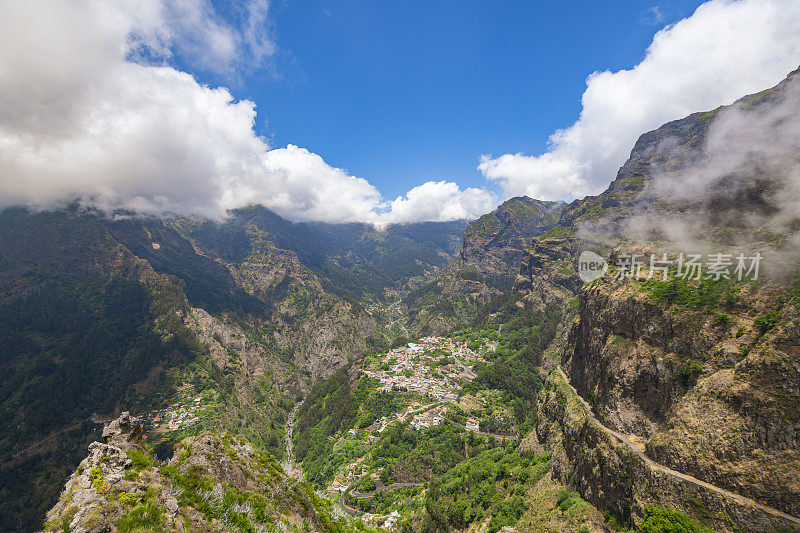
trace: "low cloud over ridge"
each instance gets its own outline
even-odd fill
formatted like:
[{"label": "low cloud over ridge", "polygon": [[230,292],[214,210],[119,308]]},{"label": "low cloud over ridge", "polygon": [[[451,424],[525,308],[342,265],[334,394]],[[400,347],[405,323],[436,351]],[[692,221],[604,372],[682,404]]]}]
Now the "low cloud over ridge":
[{"label": "low cloud over ridge", "polygon": [[254,133],[255,103],[237,99],[226,89],[203,86],[191,75],[168,65],[175,53],[188,64],[223,75],[235,72],[241,57],[263,62],[276,48],[264,30],[267,2],[247,2],[241,27],[232,27],[216,16],[208,0],[83,0],[57,1],[36,0],[0,4],[0,187],[0,207],[18,204],[46,208],[76,200],[107,211],[122,209],[153,215],[198,215],[221,219],[229,209],[259,203],[292,220],[337,222],[360,221],[385,223],[477,217],[496,203],[489,192],[473,189],[462,191],[453,183],[429,182],[388,203],[372,184],[328,164],[318,155],[294,145],[276,149]]},{"label": "low cloud over ridge", "polygon": [[699,7],[693,15],[661,30],[655,36],[642,61],[630,70],[596,72],[588,77],[579,119],[572,125],[552,134],[548,151],[540,155],[507,154],[496,157],[484,155],[478,168],[489,179],[499,183],[505,197],[524,195],[554,201],[602,193],[627,158],[637,138],[643,133],[690,114],[728,104],[740,97],[775,85],[800,63],[800,4],[795,0],[712,0]]}]

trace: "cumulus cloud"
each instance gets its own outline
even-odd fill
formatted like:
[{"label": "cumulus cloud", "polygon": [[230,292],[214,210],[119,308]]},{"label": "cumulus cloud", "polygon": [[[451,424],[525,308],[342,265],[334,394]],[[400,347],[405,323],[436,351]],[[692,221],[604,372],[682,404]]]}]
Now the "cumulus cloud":
[{"label": "cumulus cloud", "polygon": [[259,66],[276,51],[276,45],[269,32],[270,25],[267,16],[270,3],[266,0],[250,0],[242,5],[234,15],[241,19],[240,24],[234,25],[218,16],[210,0],[171,0],[163,4],[164,23],[162,33],[178,54],[186,60],[193,68],[228,76],[234,75],[238,69]]},{"label": "cumulus cloud", "polygon": [[472,219],[490,211],[497,205],[497,201],[493,194],[483,189],[475,188],[460,189],[456,183],[443,181],[430,181],[412,189],[403,196],[399,196],[388,204],[389,211],[375,217],[374,222],[379,223],[406,223],[420,220],[431,221],[448,221],[462,219]]},{"label": "cumulus cloud", "polygon": [[[208,0],[34,0],[0,3],[0,207],[20,204],[43,208],[74,200],[108,211],[127,210],[153,215],[198,215],[221,219],[229,209],[259,203],[290,219],[334,222],[355,221],[385,223],[432,219],[473,218],[486,210],[486,194],[439,182],[426,184],[387,204],[368,181],[326,164],[322,157],[297,146],[274,148],[254,133],[255,103],[236,99],[228,89],[203,86],[193,76],[168,65],[176,54],[186,63],[228,74],[236,69],[243,56],[263,60],[276,49],[268,36],[267,2],[254,0],[244,5],[241,24],[234,26],[219,17]],[[425,190],[436,196],[424,198]]]},{"label": "cumulus cloud", "polygon": [[524,194],[539,199],[559,200],[599,193],[604,189],[627,158],[638,136],[663,124],[699,110],[712,109],[732,102],[743,95],[758,91],[777,83],[800,63],[800,4],[795,0],[711,0],[698,8],[693,15],[661,30],[655,36],[642,61],[630,70],[596,72],[588,77],[579,119],[569,127],[551,135],[548,151],[540,155],[512,154],[482,157],[478,169],[489,179],[498,182],[506,197]]}]

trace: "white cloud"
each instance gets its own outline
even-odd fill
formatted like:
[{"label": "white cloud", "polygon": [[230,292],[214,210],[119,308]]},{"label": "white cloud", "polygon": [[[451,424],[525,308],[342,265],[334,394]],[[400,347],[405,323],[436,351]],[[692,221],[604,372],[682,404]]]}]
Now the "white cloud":
[{"label": "white cloud", "polygon": [[292,220],[398,222],[474,217],[491,208],[485,192],[474,190],[460,191],[456,185],[436,181],[418,187],[387,205],[369,182],[327,165],[321,157],[297,146],[274,148],[254,133],[255,103],[245,100],[237,101],[227,89],[202,86],[193,76],[164,64],[175,53],[188,62],[226,74],[235,70],[242,57],[266,59],[275,49],[268,37],[267,2],[257,0],[247,3],[241,28],[236,29],[218,17],[207,0],[30,0],[0,3],[0,207],[18,204],[47,208],[74,199],[106,210],[127,209],[147,214],[192,214],[222,218],[228,209],[259,203]]},{"label": "white cloud", "polygon": [[587,80],[587,88],[582,97],[582,111],[579,119],[571,127],[553,133],[547,153],[535,156],[520,153],[482,157],[478,168],[486,177],[499,183],[506,197],[524,194],[539,199],[567,199],[602,192],[627,158],[638,136],[667,122],[695,112],[730,103],[741,96],[767,88],[777,83],[800,63],[800,3],[795,0],[712,0],[699,7],[692,16],[657,32],[642,61],[631,70],[595,72]]},{"label": "white cloud", "polygon": [[652,6],[646,10],[644,19],[649,23],[655,25],[660,23],[665,20],[665,16],[660,6]]},{"label": "white cloud", "polygon": [[429,181],[408,191],[405,196],[399,196],[388,204],[389,211],[375,217],[372,221],[380,224],[385,223],[401,223],[414,222],[419,220],[432,221],[447,221],[461,219],[473,219],[492,210],[497,204],[496,198],[486,190],[475,188],[460,189],[456,183],[443,181]]},{"label": "white cloud", "polygon": [[235,26],[218,16],[210,0],[168,0],[163,3],[164,31],[177,54],[186,59],[193,68],[233,77],[237,70],[259,65],[276,51],[276,46],[270,35],[268,17],[269,2],[265,0],[250,0],[240,7],[241,24]]}]

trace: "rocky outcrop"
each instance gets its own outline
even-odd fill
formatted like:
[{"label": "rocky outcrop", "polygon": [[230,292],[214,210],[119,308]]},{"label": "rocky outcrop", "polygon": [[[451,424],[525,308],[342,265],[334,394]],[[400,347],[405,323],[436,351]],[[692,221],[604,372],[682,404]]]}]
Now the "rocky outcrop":
[{"label": "rocky outcrop", "polygon": [[[758,164],[741,170],[740,175],[720,177],[719,184],[687,199],[669,195],[654,182],[665,174],[691,180],[691,172],[704,157],[707,140],[716,120],[731,109],[722,108],[704,113],[696,113],[641,136],[615,180],[603,194],[566,205],[552,234],[562,236],[556,240],[538,239],[528,250],[514,288],[533,291],[556,285],[579,294],[578,314],[559,359],[572,384],[605,425],[625,436],[655,462],[796,517],[800,515],[800,397],[800,307],[796,287],[777,274],[796,273],[797,227],[776,225],[779,235],[765,231],[764,218],[774,207],[783,174],[767,172]],[[554,468],[564,480],[573,480],[591,502],[636,521],[648,501],[682,509],[701,521],[710,521],[716,529],[773,530],[783,525],[727,501],[714,499],[645,468],[629,449],[568,409],[569,395],[559,390],[550,376],[548,393],[541,398],[538,434],[555,456]],[[774,277],[754,283],[663,285],[656,281],[617,280],[610,275],[582,287],[573,272],[577,253],[588,248],[609,259],[612,251],[668,251],[677,256],[667,230],[680,226],[683,239],[735,255],[745,247],[759,250]],[[797,96],[797,71],[775,88],[739,100],[731,112],[775,111],[772,105]]]},{"label": "rocky outcrop", "polygon": [[132,417],[129,412],[123,412],[118,418],[110,422],[102,431],[102,437],[106,445],[113,446],[122,450],[132,449],[138,446],[138,442],[142,435],[143,431],[142,426],[138,418]]},{"label": "rocky outcrop", "polygon": [[[696,311],[658,302],[625,282],[602,281],[581,292],[579,318],[573,326],[561,361],[577,391],[594,405],[613,429],[637,438],[652,459],[674,469],[770,505],[785,512],[800,515],[800,422],[785,413],[800,411],[800,396],[793,392],[800,388],[800,359],[784,346],[797,346],[798,340],[793,333],[798,316],[794,304],[774,309],[781,288],[770,284],[739,289],[737,308],[724,308],[724,323],[720,312]],[[788,324],[764,335],[754,326],[752,317],[775,311],[785,317]]]},{"label": "rocky outcrop", "polygon": [[133,462],[126,452],[145,453],[138,440],[142,433],[142,427],[139,419],[131,416],[125,411],[121,416],[110,423],[103,431],[103,443],[97,442],[90,444],[88,457],[81,462],[77,470],[67,483],[64,491],[56,506],[48,515],[47,531],[65,530],[75,533],[98,533],[111,531],[115,520],[121,513],[117,505],[109,505],[107,494],[119,492],[129,493],[134,487],[125,477],[126,470],[132,467]]},{"label": "rocky outcrop", "polygon": [[755,532],[800,531],[800,525],[778,513],[759,508],[756,503],[730,495],[726,495],[675,475],[669,471],[654,467],[640,458],[632,449],[618,438],[603,429],[584,409],[581,401],[555,368],[540,398],[540,411],[536,431],[540,440],[552,454],[553,476],[560,481],[577,487],[587,501],[612,512],[622,521],[641,526],[646,505],[654,503],[676,509],[682,509],[697,520],[712,526],[714,531],[750,531]]},{"label": "rocky outcrop", "polygon": [[520,265],[519,273],[513,285],[513,290],[533,290],[539,280],[546,280],[550,283],[561,287],[572,293],[577,292],[581,284],[574,265],[574,257],[576,245],[575,240],[570,238],[547,238],[534,240],[526,249]]},{"label": "rocky outcrop", "polygon": [[523,196],[507,200],[492,212],[470,223],[465,230],[463,245],[460,256],[465,265],[474,265],[483,275],[501,274],[518,268],[525,249],[532,239],[546,232],[555,225],[564,203],[540,201]]},{"label": "rocky outcrop", "polygon": [[270,454],[257,450],[249,443],[236,437],[205,434],[188,438],[177,445],[173,459],[162,464],[150,456],[146,448],[136,441],[142,430],[138,419],[125,413],[109,425],[104,433],[104,443],[96,442],[90,445],[88,455],[68,482],[56,506],[47,514],[46,532],[97,533],[121,531],[208,532],[286,530],[326,530],[353,531],[359,527],[343,516],[339,518],[331,514],[330,509],[308,486],[288,477]]}]

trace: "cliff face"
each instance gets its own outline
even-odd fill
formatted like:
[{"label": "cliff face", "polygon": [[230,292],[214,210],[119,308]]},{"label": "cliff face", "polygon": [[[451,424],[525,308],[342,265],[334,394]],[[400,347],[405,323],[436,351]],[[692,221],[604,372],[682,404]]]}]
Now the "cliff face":
[{"label": "cliff face", "polygon": [[363,339],[374,333],[377,323],[361,306],[331,293],[323,287],[323,280],[299,260],[295,252],[278,248],[264,231],[254,226],[249,226],[236,233],[223,233],[218,240],[193,238],[198,231],[186,221],[165,222],[151,220],[114,223],[112,227],[116,238],[160,271],[175,276],[186,284],[187,297],[192,307],[202,309],[215,317],[236,316],[240,327],[247,329],[251,339],[258,340],[253,346],[262,348],[262,357],[275,358],[280,350],[284,360],[289,358],[302,377],[301,384],[305,388],[310,382],[327,377],[351,355],[362,353],[365,348]]},{"label": "cliff face", "polygon": [[[555,455],[554,470],[563,481],[574,479],[588,500],[637,523],[648,501],[679,508],[719,530],[769,531],[780,528],[797,531],[800,523],[780,516],[780,512],[800,517],[800,417],[800,353],[798,284],[786,274],[796,272],[798,228],[785,221],[780,205],[794,194],[790,167],[765,160],[764,154],[752,156],[760,162],[726,175],[709,167],[722,125],[735,137],[748,138],[755,116],[781,116],[760,133],[771,139],[770,129],[793,119],[777,112],[794,109],[800,102],[796,72],[775,88],[744,98],[729,108],[694,114],[642,136],[606,192],[565,206],[557,226],[527,247],[515,288],[535,291],[555,285],[579,296],[577,312],[559,359],[567,380],[555,368],[547,377],[548,389],[541,397],[537,435]],[[589,249],[607,258],[624,253],[669,253],[674,256],[687,251],[762,253],[768,274],[756,282],[714,281],[688,282],[618,279],[613,265],[601,280],[582,285],[575,268],[578,254]],[[688,181],[708,179],[714,177],[693,195],[681,195],[664,188],[665,183],[690,189],[698,185]],[[668,473],[663,467],[716,486],[713,490]],[[581,398],[590,404],[598,423],[593,422],[581,406]],[[747,503],[721,494],[718,489],[749,499]],[[679,232],[683,241],[670,240]],[[771,511],[757,507],[765,502]]]},{"label": "cliff face", "polygon": [[[784,289],[768,284],[739,291],[739,303],[716,312],[698,311],[655,301],[652,296],[628,283],[600,282],[581,292],[579,318],[572,329],[561,362],[576,390],[591,403],[610,427],[633,438],[653,461],[795,515],[800,514],[800,423],[791,413],[800,412],[800,360],[797,356],[798,302],[775,306]],[[753,319],[773,313],[784,323],[763,333]]]},{"label": "cliff face", "polygon": [[410,329],[416,334],[441,334],[468,323],[475,315],[479,307],[502,293],[511,289],[528,256],[526,249],[530,247],[533,239],[546,233],[556,225],[564,203],[540,201],[523,196],[507,200],[493,211],[468,224],[464,232],[463,243],[458,258],[445,268],[441,269],[432,281],[405,292],[403,302],[408,315]]},{"label": "cliff face", "polygon": [[296,397],[314,381],[325,377],[365,348],[365,339],[375,334],[376,321],[358,302],[331,292],[331,281],[322,278],[301,262],[295,252],[278,248],[257,225],[238,233],[217,227],[216,239],[193,239],[184,221],[121,218],[113,220],[74,206],[60,211],[35,213],[21,208],[0,211],[0,334],[4,339],[0,361],[0,383],[4,392],[0,419],[9,430],[0,439],[0,530],[33,530],[57,496],[58,484],[81,459],[81,449],[94,431],[91,414],[115,414],[122,406],[146,412],[170,404],[182,390],[208,388],[225,405],[205,421],[215,428],[239,428],[251,439],[279,453],[284,417]]},{"label": "cliff face", "polygon": [[338,512],[307,486],[286,475],[273,457],[236,437],[207,434],[188,438],[176,446],[174,458],[168,463],[159,463],[138,441],[142,429],[138,420],[125,413],[110,424],[103,433],[104,442],[91,443],[90,452],[67,483],[59,501],[46,517],[45,532],[95,533],[117,531],[182,531],[281,530],[298,529],[356,531],[359,527],[343,517],[333,516]]},{"label": "cliff face", "polygon": [[603,426],[589,414],[588,407],[568,383],[557,367],[550,373],[539,403],[540,412],[536,430],[538,438],[552,454],[553,478],[578,488],[584,498],[602,510],[610,511],[620,520],[639,527],[648,506],[653,504],[682,510],[714,531],[750,531],[755,532],[800,531],[800,525],[779,512],[737,495],[710,488],[698,481],[644,460],[631,441]]},{"label": "cliff face", "polygon": [[519,267],[519,262],[523,255],[523,251],[533,238],[545,233],[557,223],[563,203],[540,201],[523,196],[507,200],[492,212],[483,216],[469,224],[464,233],[463,245],[460,256],[465,265],[473,265],[483,274],[504,274]]}]

